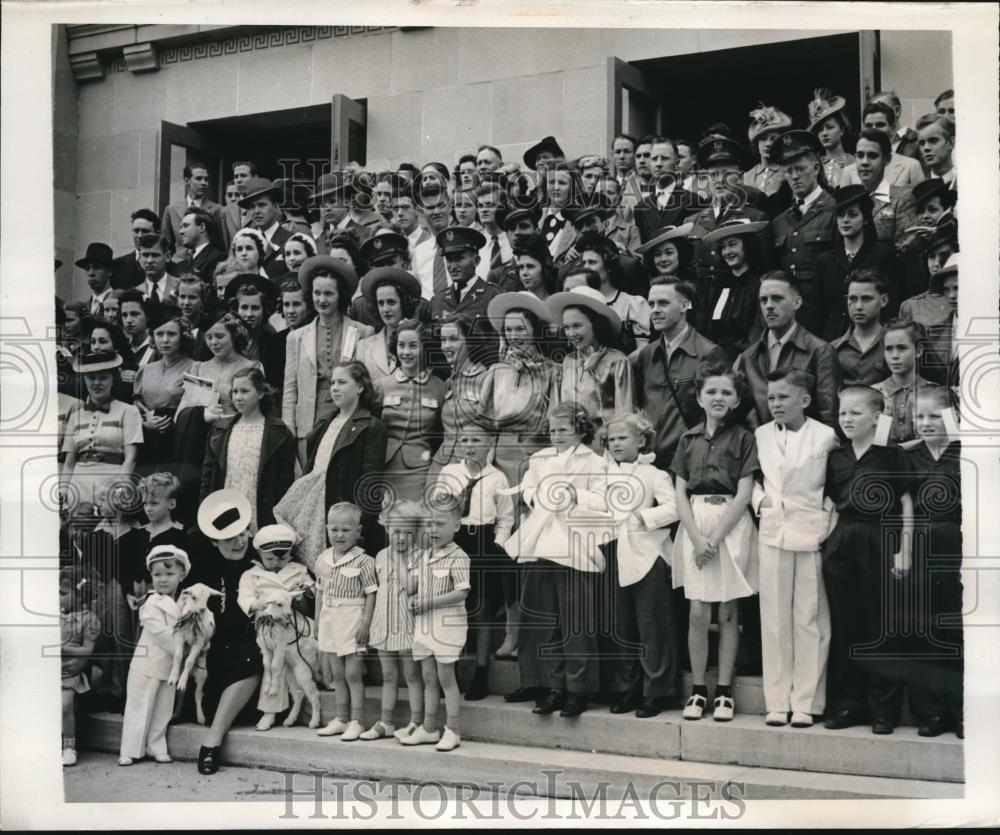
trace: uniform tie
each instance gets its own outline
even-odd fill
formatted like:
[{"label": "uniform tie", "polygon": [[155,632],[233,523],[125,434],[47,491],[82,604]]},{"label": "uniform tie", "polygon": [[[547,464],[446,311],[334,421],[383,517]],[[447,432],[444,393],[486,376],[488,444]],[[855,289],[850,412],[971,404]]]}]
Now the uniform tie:
[{"label": "uniform tie", "polygon": [[154,281],[153,283],[149,295],[149,301],[153,303],[159,303],[160,301],[157,285]]},{"label": "uniform tie", "polygon": [[796,220],[801,220],[804,213],[804,206],[805,202],[803,198],[796,198],[795,204],[792,208],[792,214]]},{"label": "uniform tie", "polygon": [[499,268],[502,264],[501,250],[498,238],[495,234],[491,239],[491,246],[490,269],[494,269]]},{"label": "uniform tie", "polygon": [[445,291],[448,289],[449,284],[445,262],[440,250],[436,249],[435,251],[433,267],[433,293],[436,295]]}]

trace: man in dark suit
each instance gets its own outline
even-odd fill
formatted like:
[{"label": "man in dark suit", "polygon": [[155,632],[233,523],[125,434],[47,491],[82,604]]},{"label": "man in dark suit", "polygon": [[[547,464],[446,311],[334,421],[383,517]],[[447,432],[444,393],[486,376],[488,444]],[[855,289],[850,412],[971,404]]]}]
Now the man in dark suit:
[{"label": "man in dark suit", "polygon": [[[537,233],[542,214],[541,208],[535,203],[527,207],[517,207],[505,212],[502,225],[513,249]],[[516,255],[501,266],[490,270],[486,280],[504,291],[518,291],[523,289],[520,279]]]},{"label": "man in dark suit", "polygon": [[431,302],[431,314],[436,323],[448,313],[460,313],[471,321],[470,348],[477,358],[487,358],[495,355],[498,347],[496,343],[497,336],[487,315],[487,308],[490,301],[501,292],[497,287],[476,276],[476,267],[480,258],[479,252],[487,242],[480,232],[469,227],[450,226],[437,234],[436,243],[445,260],[450,286],[435,294]]},{"label": "man in dark suit", "polygon": [[174,253],[174,260],[183,261],[187,253],[180,244],[180,229],[183,218],[190,208],[201,208],[212,218],[216,229],[222,229],[222,206],[209,199],[207,195],[210,183],[208,167],[201,163],[191,163],[183,169],[185,196],[180,200],[168,205],[164,211],[161,225],[163,236]]},{"label": "man in dark suit", "polygon": [[184,271],[193,273],[208,284],[212,283],[216,266],[226,255],[210,241],[218,234],[213,228],[214,222],[209,214],[202,209],[192,208],[183,217],[179,232],[181,242],[188,255],[183,264]]},{"label": "man in dark suit", "polygon": [[160,231],[160,219],[150,208],[140,208],[131,214],[131,228],[134,250],[114,258],[113,267],[112,288],[117,289],[131,289],[145,280],[145,274],[139,259],[139,243],[142,238],[151,235],[158,235]]},{"label": "man in dark suit", "polygon": [[[686,218],[686,222],[694,224],[689,238],[693,244],[693,264],[700,282],[712,280],[729,270],[715,245],[703,246],[702,239],[728,220],[738,217],[748,218],[753,222],[771,220],[759,206],[766,198],[756,187],[745,184],[741,173],[747,153],[742,146],[731,138],[719,135],[707,137],[699,145],[697,155],[699,168],[707,171],[712,181],[712,205]],[[764,267],[770,263],[772,244],[770,231],[766,228],[757,237]]]},{"label": "man in dark suit", "polygon": [[790,274],[798,286],[802,298],[797,318],[807,330],[815,332],[819,329],[818,288],[814,285],[816,261],[820,254],[833,248],[837,240],[835,206],[834,198],[819,185],[818,178],[821,168],[819,160],[822,150],[818,139],[814,133],[804,130],[791,130],[779,136],[772,149],[772,156],[783,169],[794,200],[792,205],[772,220],[771,228],[774,244],[775,261]]},{"label": "man in dark suit", "polygon": [[666,226],[681,225],[683,217],[695,210],[696,196],[682,188],[680,176],[676,172],[678,154],[673,140],[665,137],[654,137],[651,148],[652,190],[634,209],[634,218],[641,240],[645,242],[654,236],[656,232]]},{"label": "man in dark suit", "polygon": [[262,265],[268,276],[273,280],[288,271],[284,262],[283,245],[293,233],[281,225],[282,215],[280,205],[283,195],[283,190],[280,184],[274,184],[265,178],[251,177],[245,183],[247,195],[239,201],[240,208],[247,209],[247,226],[258,229],[262,234],[269,245],[270,251],[265,253]]}]

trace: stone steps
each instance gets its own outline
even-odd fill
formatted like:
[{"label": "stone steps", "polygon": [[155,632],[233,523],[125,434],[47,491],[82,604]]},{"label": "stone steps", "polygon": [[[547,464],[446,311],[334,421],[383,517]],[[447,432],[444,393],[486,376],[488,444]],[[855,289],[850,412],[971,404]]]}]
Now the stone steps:
[{"label": "stone steps", "polygon": [[[346,743],[337,738],[322,738],[303,726],[288,729],[278,726],[263,734],[250,727],[235,728],[227,735],[221,756],[223,767],[228,764],[304,774],[317,770],[344,778],[387,782],[428,783],[484,789],[486,797],[521,795],[590,799],[604,790],[609,800],[633,795],[641,800],[655,799],[660,815],[671,816],[671,801],[688,801],[680,813],[689,814],[693,797],[764,799],[905,798],[962,798],[965,788],[958,782],[819,772],[734,764],[727,762],[695,762],[677,758],[677,754],[695,753],[708,736],[731,752],[742,748],[752,730],[736,721],[726,728],[710,722],[686,723],[701,729],[681,728],[668,720],[627,720],[607,714],[586,713],[577,720],[533,717],[525,706],[506,706],[495,696],[475,710],[471,707],[463,715],[464,741],[459,748],[444,755],[430,746],[404,747],[392,740]],[[85,749],[117,752],[122,722],[121,715],[95,714],[80,723],[80,742]],[[171,753],[180,760],[195,760],[206,730],[194,724],[172,725],[168,737]],[[660,744],[639,746],[627,755],[560,748],[560,743],[572,743],[572,749],[584,748],[593,733],[602,745],[614,737],[598,726],[617,724],[623,729],[616,747],[654,735]],[[905,749],[916,758],[940,757],[936,747],[923,742],[910,750],[905,736],[875,740],[900,757]],[[801,744],[789,744],[793,732],[804,742],[821,742],[812,731],[767,730],[794,752]],[[295,791],[310,790],[315,783],[307,775],[294,777]],[[506,742],[480,741],[477,736],[501,733]],[[335,815],[337,797],[332,796],[324,814]],[[673,756],[639,753],[674,750]],[[496,716],[496,722],[484,722],[487,710]],[[648,734],[656,723],[664,733]],[[730,812],[738,811],[737,804],[730,802]],[[609,804],[611,815],[619,804]],[[794,753],[785,758],[794,763]]]}]

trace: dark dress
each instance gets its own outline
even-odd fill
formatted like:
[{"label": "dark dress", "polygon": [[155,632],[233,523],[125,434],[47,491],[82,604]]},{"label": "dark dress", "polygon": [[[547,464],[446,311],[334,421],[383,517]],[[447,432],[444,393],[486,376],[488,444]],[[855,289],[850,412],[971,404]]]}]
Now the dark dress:
[{"label": "dark dress", "polygon": [[[699,283],[696,323],[696,330],[707,339],[717,345],[725,351],[730,361],[734,361],[751,344],[760,339],[764,329],[759,300],[760,272],[752,269],[737,277],[727,269],[715,274],[713,279]],[[712,316],[725,288],[730,291],[717,319]]]},{"label": "dark dress", "polygon": [[[260,676],[263,670],[261,653],[257,644],[253,623],[238,605],[239,582],[243,573],[251,567],[256,554],[251,545],[240,560],[226,560],[214,545],[198,532],[191,535],[193,543],[192,569],[182,585],[185,587],[201,582],[223,593],[223,598],[212,598],[209,605],[215,616],[215,630],[207,656],[207,679],[205,688],[204,707],[210,723],[223,691],[229,686],[252,676]],[[251,698],[238,718],[242,721],[256,713],[256,699]]]}]

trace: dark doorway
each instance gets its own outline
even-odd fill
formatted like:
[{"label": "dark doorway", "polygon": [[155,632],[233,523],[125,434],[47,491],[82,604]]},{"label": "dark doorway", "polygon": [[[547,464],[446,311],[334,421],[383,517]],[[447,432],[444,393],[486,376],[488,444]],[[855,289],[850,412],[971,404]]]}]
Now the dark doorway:
[{"label": "dark doorway", "polygon": [[662,106],[662,132],[672,137],[686,137],[696,141],[710,123],[725,121],[738,136],[745,139],[750,112],[763,98],[765,104],[778,107],[791,117],[795,128],[808,128],[807,107],[816,88],[826,87],[847,100],[847,112],[855,129],[860,122],[862,87],[861,79],[862,65],[859,32],[632,62],[632,66],[643,73],[648,86],[659,95]]}]

